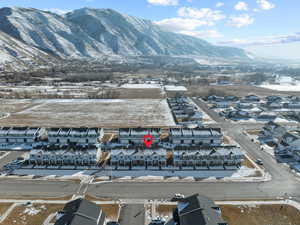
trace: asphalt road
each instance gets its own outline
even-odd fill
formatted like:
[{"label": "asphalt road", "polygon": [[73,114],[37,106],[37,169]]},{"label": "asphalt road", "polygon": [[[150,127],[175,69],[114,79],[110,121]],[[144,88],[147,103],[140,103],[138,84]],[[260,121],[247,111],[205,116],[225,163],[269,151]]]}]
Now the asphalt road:
[{"label": "asphalt road", "polygon": [[144,205],[140,204],[131,204],[129,205],[124,205],[121,210],[120,217],[119,219],[120,225],[144,225],[145,223],[145,210]]},{"label": "asphalt road", "polygon": [[[120,183],[116,182],[111,182],[99,184],[90,184],[86,193],[94,195],[98,197],[106,197],[116,199],[168,199],[172,197],[174,193],[182,193],[186,195],[197,193],[204,195],[216,200],[271,198],[291,196],[300,199],[300,180],[297,176],[290,172],[288,168],[278,163],[268,154],[260,150],[259,146],[251,141],[248,137],[243,134],[244,129],[256,129],[261,128],[262,124],[237,124],[231,123],[219,117],[217,113],[207,109],[206,105],[199,101],[195,101],[204,111],[214,119],[218,123],[211,126],[221,127],[226,133],[226,135],[230,136],[254,159],[260,158],[264,163],[265,170],[272,175],[272,180],[265,182],[220,182],[214,183],[192,182],[180,183],[182,182],[162,183],[124,182]],[[0,195],[24,195],[37,197],[50,196],[58,196],[76,193],[80,185],[74,182],[44,181],[37,181],[31,180],[23,181],[12,179],[0,179]]]}]

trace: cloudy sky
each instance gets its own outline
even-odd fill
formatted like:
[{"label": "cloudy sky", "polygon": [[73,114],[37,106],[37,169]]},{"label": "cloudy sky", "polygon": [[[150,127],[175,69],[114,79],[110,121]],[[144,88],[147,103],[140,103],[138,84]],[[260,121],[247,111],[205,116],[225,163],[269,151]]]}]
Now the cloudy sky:
[{"label": "cloudy sky", "polygon": [[280,58],[300,59],[300,36],[299,27],[300,15],[299,11],[300,5],[300,0],[192,0],[0,0],[0,7],[9,6],[20,6],[37,8],[45,10],[50,10],[61,14],[68,11],[84,7],[105,8],[111,8],[130,15],[152,20],[166,30],[194,36],[205,39],[215,44],[235,46],[244,48],[258,55],[262,56]]}]

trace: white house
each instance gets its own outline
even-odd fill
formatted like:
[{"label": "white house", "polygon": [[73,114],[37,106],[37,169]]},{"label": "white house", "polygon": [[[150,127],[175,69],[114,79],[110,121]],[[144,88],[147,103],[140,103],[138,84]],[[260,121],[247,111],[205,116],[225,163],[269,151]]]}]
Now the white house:
[{"label": "white house", "polygon": [[131,167],[140,166],[166,166],[167,162],[166,154],[166,150],[164,149],[158,149],[154,150],[150,149],[145,150],[123,149],[115,149],[110,151],[110,165],[115,166],[133,166]]},{"label": "white house", "polygon": [[232,146],[233,147],[223,147],[210,149],[188,150],[177,150],[173,151],[173,162],[175,167],[181,166],[185,167],[186,166],[216,166],[229,165],[227,166],[235,165],[237,166],[241,164],[242,160],[244,159],[244,155],[240,149],[236,147]]},{"label": "white house", "polygon": [[144,136],[149,135],[151,135],[153,138],[153,142],[154,144],[159,142],[160,141],[161,129],[159,128],[120,128],[119,131],[119,142],[122,144],[129,145],[127,144],[134,145],[144,145]]},{"label": "white house", "polygon": [[39,139],[41,129],[40,128],[20,127],[1,127],[0,130],[0,144],[3,145],[20,145],[22,144],[31,145]]},{"label": "white house", "polygon": [[93,145],[97,144],[99,139],[103,136],[103,129],[93,128],[50,128],[52,129],[48,129],[48,140],[50,144],[68,144],[73,143],[79,145]]},{"label": "white house", "polygon": [[169,140],[171,144],[180,145],[185,145],[206,146],[218,146],[222,144],[223,142],[223,135],[220,128],[196,128],[192,129],[186,128],[172,128],[170,129],[169,130]]},{"label": "white house", "polygon": [[101,155],[101,151],[96,149],[90,149],[92,150],[78,151],[80,150],[75,151],[65,150],[53,150],[49,151],[45,150],[31,150],[28,160],[29,164],[38,165],[72,165],[77,166],[92,165],[96,165],[99,160]]}]

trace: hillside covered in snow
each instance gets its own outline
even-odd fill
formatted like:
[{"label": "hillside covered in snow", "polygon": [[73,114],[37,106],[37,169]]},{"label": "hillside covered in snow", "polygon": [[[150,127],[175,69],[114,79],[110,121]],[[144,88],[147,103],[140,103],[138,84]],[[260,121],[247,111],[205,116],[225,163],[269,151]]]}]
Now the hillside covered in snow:
[{"label": "hillside covered in snow", "polygon": [[[40,51],[42,56],[44,54],[54,55],[63,58],[79,58],[83,57],[100,58],[104,55],[136,56],[143,55],[151,56],[156,55],[178,56],[189,55],[193,55],[211,57],[217,57],[227,59],[249,59],[244,50],[236,48],[215,46],[203,40],[189,36],[164,31],[158,26],[149,20],[145,20],[122,14],[110,9],[95,9],[85,8],[76,10],[64,15],[59,15],[54,13],[31,8],[7,7],[0,9],[0,30],[13,38],[23,42],[25,46],[19,46],[16,51],[24,51],[28,48],[35,48],[33,52]],[[14,54],[8,54],[8,58],[15,57]]]}]

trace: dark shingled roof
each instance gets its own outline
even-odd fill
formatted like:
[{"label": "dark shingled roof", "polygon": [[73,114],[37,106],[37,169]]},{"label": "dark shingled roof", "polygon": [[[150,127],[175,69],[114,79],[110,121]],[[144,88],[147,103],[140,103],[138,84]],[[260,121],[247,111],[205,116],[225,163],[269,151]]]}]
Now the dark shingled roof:
[{"label": "dark shingled roof", "polygon": [[103,225],[105,220],[105,215],[101,208],[94,203],[91,202],[84,199],[76,199],[66,204],[63,210],[64,215],[56,221],[55,225]]},{"label": "dark shingled roof", "polygon": [[202,196],[196,194],[191,196],[187,197],[182,200],[180,200],[177,207],[178,211],[180,225],[226,225],[227,223],[221,219],[220,209],[212,200]]}]

